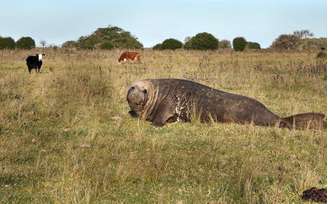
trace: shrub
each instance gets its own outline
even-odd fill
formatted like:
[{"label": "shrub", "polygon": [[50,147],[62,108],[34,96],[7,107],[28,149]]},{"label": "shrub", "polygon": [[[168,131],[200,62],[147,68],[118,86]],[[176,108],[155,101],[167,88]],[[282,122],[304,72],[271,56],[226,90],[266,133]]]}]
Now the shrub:
[{"label": "shrub", "polygon": [[35,41],[30,37],[23,37],[19,39],[16,43],[16,47],[22,49],[30,49],[35,48]]},{"label": "shrub", "polygon": [[86,36],[88,37],[83,36],[79,38],[78,43],[79,44],[77,44],[79,48],[86,49],[94,49],[96,48],[96,44],[101,42],[94,37],[92,36]]},{"label": "shrub", "polygon": [[67,41],[62,44],[62,48],[73,48],[77,47],[77,42],[75,41]]},{"label": "shrub", "polygon": [[187,40],[184,45],[184,49],[192,49],[192,41],[191,38],[188,42]]},{"label": "shrub", "polygon": [[300,40],[301,39],[294,35],[284,34],[282,34],[272,43],[271,48],[276,49],[283,49],[287,50],[296,49],[298,44]]},{"label": "shrub", "polygon": [[300,39],[297,44],[297,50],[308,50],[317,51],[321,49],[322,48],[326,48],[327,46],[327,39],[325,38],[303,38],[305,39]]},{"label": "shrub", "polygon": [[236,51],[243,51],[245,48],[247,44],[247,42],[245,38],[243,37],[237,37],[233,39],[233,49]]},{"label": "shrub", "polygon": [[222,49],[232,48],[231,47],[231,42],[228,40],[223,40],[219,41],[218,47]]},{"label": "shrub", "polygon": [[161,49],[168,49],[175,50],[183,47],[183,43],[181,41],[171,38],[169,39],[167,39],[163,41],[161,45]]},{"label": "shrub", "polygon": [[103,43],[108,43],[108,42],[112,44],[113,48],[139,49],[143,47],[143,45],[133,36],[128,32],[118,27],[115,27],[109,26],[105,28],[99,28],[94,32],[90,35],[86,36],[81,36],[77,42],[77,47],[84,49],[94,49],[99,47],[101,48]]},{"label": "shrub", "polygon": [[255,42],[247,42],[246,48],[249,49],[261,49],[261,47],[259,43]]},{"label": "shrub", "polygon": [[163,44],[159,43],[155,45],[155,47],[154,45],[152,49],[157,50],[161,50],[162,49],[162,45]]},{"label": "shrub", "polygon": [[184,47],[186,49],[190,49],[207,50],[213,50],[218,49],[218,39],[213,36],[213,35],[209,33],[203,32],[204,33],[199,33],[193,37],[188,41],[186,43]]},{"label": "shrub", "polygon": [[16,45],[15,40],[10,37],[0,37],[0,49],[14,49]]},{"label": "shrub", "polygon": [[114,47],[111,42],[105,42],[101,44],[100,47],[101,49],[105,49],[109,50],[114,48]]}]

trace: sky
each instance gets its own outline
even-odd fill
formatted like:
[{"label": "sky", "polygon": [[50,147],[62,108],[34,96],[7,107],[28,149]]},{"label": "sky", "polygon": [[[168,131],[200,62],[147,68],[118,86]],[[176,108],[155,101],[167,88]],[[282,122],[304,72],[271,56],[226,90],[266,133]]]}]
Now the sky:
[{"label": "sky", "polygon": [[31,36],[38,43],[43,39],[49,44],[59,45],[68,40],[76,40],[81,36],[89,35],[99,27],[118,26],[132,33],[146,47],[150,47],[168,38],[175,38],[181,41],[200,32],[209,32],[220,40],[225,39],[232,41],[235,37],[242,36],[249,41],[259,42],[262,47],[268,47],[281,34],[288,34],[296,30],[307,29],[314,33],[315,37],[327,37],[327,12],[325,0],[200,0],[167,0],[163,1],[145,0],[124,1],[114,0],[37,0],[11,0],[1,2],[0,23],[0,36],[6,37],[10,36],[16,40],[23,36]]}]

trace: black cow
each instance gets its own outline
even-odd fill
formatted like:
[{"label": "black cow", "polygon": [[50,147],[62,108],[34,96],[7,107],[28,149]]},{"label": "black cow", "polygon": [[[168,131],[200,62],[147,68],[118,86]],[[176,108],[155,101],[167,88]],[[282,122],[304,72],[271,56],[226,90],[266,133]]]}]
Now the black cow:
[{"label": "black cow", "polygon": [[36,72],[40,72],[40,71],[42,64],[42,57],[46,55],[44,54],[38,54],[34,56],[29,56],[26,58],[26,62],[28,69],[28,70],[30,74],[32,69],[36,69]]}]

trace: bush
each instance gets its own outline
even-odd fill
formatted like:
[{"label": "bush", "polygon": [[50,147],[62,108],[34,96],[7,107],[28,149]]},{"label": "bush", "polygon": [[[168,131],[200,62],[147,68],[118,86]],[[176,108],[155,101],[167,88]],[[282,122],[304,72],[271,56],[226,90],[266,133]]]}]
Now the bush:
[{"label": "bush", "polygon": [[0,37],[0,49],[14,49],[16,45],[15,40],[10,37]]},{"label": "bush", "polygon": [[62,44],[62,48],[73,48],[77,47],[77,42],[73,41],[66,41],[66,42]]},{"label": "bush", "polygon": [[271,48],[276,49],[280,49],[289,50],[296,49],[298,44],[300,40],[301,39],[294,35],[284,34],[282,34],[272,43]]},{"label": "bush", "polygon": [[190,40],[185,42],[184,47],[184,49],[192,49],[192,43],[191,38]]},{"label": "bush", "polygon": [[228,40],[223,40],[219,41],[218,47],[221,49],[226,49],[231,48],[231,42]]},{"label": "bush", "polygon": [[162,49],[162,45],[163,44],[159,43],[155,45],[155,47],[154,45],[152,49],[157,50],[161,50]]},{"label": "bush", "polygon": [[186,43],[184,47],[185,49],[189,49],[206,50],[213,50],[218,49],[218,39],[213,36],[213,35],[209,33],[203,32],[204,33],[199,33],[193,37],[188,41]]},{"label": "bush", "polygon": [[23,37],[19,39],[16,43],[16,47],[20,49],[30,49],[35,48],[35,41],[30,37]]},{"label": "bush", "polygon": [[183,47],[183,43],[181,41],[171,38],[169,39],[164,40],[162,44],[161,45],[161,49],[168,49],[175,50]]},{"label": "bush", "polygon": [[316,51],[320,50],[322,48],[326,48],[327,46],[327,39],[325,38],[303,38],[305,39],[300,39],[297,44],[297,48],[295,49],[299,50]]},{"label": "bush", "polygon": [[114,48],[114,47],[111,42],[105,42],[101,44],[100,47],[101,49],[105,49],[109,50]]},{"label": "bush", "polygon": [[86,49],[94,49],[96,48],[96,44],[100,43],[95,37],[91,36],[87,37],[84,36],[80,37],[77,44],[79,48]]},{"label": "bush", "polygon": [[249,49],[261,49],[261,47],[259,43],[255,42],[247,42],[246,48]]},{"label": "bush", "polygon": [[110,45],[106,43],[110,43],[114,48],[138,49],[139,49],[143,47],[143,45],[133,36],[128,32],[118,27],[113,27],[109,26],[105,28],[99,28],[94,32],[90,35],[86,36],[81,36],[77,42],[76,43],[77,47],[84,49],[89,49],[102,48],[102,47],[105,42],[108,46]]},{"label": "bush", "polygon": [[247,42],[245,38],[243,37],[237,37],[233,39],[233,49],[236,51],[243,51],[245,48],[247,44]]}]

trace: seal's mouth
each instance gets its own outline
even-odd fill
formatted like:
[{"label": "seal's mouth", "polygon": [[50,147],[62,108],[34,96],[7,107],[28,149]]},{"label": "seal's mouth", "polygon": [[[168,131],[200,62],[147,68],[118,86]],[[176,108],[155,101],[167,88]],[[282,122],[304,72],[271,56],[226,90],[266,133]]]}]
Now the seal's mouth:
[{"label": "seal's mouth", "polygon": [[127,113],[131,114],[129,115],[135,118],[139,117],[139,116],[135,111],[131,110]]}]

